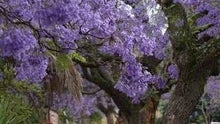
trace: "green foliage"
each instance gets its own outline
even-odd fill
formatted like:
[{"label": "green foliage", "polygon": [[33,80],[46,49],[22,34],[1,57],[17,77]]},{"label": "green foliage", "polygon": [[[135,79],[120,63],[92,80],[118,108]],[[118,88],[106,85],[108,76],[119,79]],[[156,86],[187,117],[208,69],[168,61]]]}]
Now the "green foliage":
[{"label": "green foliage", "polygon": [[85,63],[87,62],[85,58],[78,53],[73,53],[71,54],[60,54],[56,56],[56,67],[58,71],[67,70],[69,67],[70,62],[73,58],[73,60],[78,62]]},{"label": "green foliage", "polygon": [[18,95],[6,94],[1,94],[0,99],[1,97],[0,104],[0,124],[39,124],[43,117],[42,115],[43,115],[39,109],[37,110],[31,107],[24,98],[24,97]]},{"label": "green foliage", "polygon": [[191,29],[193,34],[197,34],[200,33],[200,32],[205,30],[209,28],[211,26],[208,24],[198,27],[199,26],[191,26],[194,28]]},{"label": "green foliage", "polygon": [[4,76],[3,80],[0,83],[0,124],[39,124],[43,114],[42,113],[41,108],[35,109],[30,106],[28,102],[27,96],[29,93],[33,93],[37,95],[39,97],[41,96],[41,92],[38,85],[36,84],[28,84],[25,82],[15,80],[13,70],[13,66],[2,61],[0,64],[2,64],[1,68],[0,66],[0,71],[3,72]]},{"label": "green foliage", "polygon": [[93,113],[90,117],[91,121],[96,122],[98,124],[102,124],[102,119],[101,115],[97,112]]},{"label": "green foliage", "polygon": [[31,117],[32,111],[28,104],[23,101],[20,96],[4,95],[6,96],[1,95],[0,98],[1,98],[0,103],[0,124],[24,124],[26,120],[30,117]]},{"label": "green foliage", "polygon": [[158,109],[163,113],[161,114],[165,114],[165,110],[166,110],[168,106],[168,102],[170,101],[166,100],[163,100],[163,101],[159,103],[159,108]]},{"label": "green foliage", "polygon": [[37,94],[39,96],[41,96],[42,93],[38,85],[40,84],[27,84],[26,82],[22,81],[18,81],[15,79],[14,78],[14,73],[12,68],[10,67],[8,67],[4,66],[3,71],[4,75],[4,79],[0,82],[1,92],[0,90],[0,95],[4,95],[8,94],[8,90],[11,89],[12,89],[18,93],[25,95],[26,93],[30,93],[31,92]]},{"label": "green foliage", "polygon": [[67,110],[60,110],[58,111],[59,119],[61,124],[64,124],[68,121],[69,124],[75,124],[73,117],[72,118],[68,112],[65,111]]},{"label": "green foliage", "polygon": [[70,58],[73,58],[71,59],[76,60],[80,62],[84,63],[88,62],[86,60],[86,58],[85,58],[78,53],[74,52],[76,53],[69,54]]},{"label": "green foliage", "polygon": [[61,54],[57,56],[56,59],[56,68],[59,70],[57,71],[65,70],[69,68],[69,60],[68,56],[64,54]]}]

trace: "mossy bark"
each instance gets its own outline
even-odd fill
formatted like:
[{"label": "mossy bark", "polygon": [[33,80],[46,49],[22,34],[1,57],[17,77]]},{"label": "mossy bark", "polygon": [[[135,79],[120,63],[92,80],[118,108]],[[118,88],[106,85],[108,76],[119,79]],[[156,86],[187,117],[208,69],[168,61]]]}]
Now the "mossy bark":
[{"label": "mossy bark", "polygon": [[[173,57],[175,62],[178,66],[179,70],[179,78],[177,82],[176,87],[173,93],[167,108],[165,115],[163,119],[163,124],[185,124],[189,121],[189,117],[192,113],[200,98],[203,93],[205,84],[206,84],[206,80],[211,73],[213,69],[218,67],[218,57],[220,56],[220,52],[218,51],[219,47],[219,41],[209,41],[206,45],[204,42],[204,48],[210,46],[206,52],[204,52],[196,47],[195,44],[196,39],[193,36],[191,32],[190,27],[188,23],[186,13],[183,7],[179,4],[172,4],[172,2],[168,0],[164,0],[162,5],[164,12],[168,19],[169,29],[168,27],[168,32],[170,35],[170,39],[172,44],[173,52]],[[176,25],[177,20],[181,20],[185,23],[181,26]]]}]

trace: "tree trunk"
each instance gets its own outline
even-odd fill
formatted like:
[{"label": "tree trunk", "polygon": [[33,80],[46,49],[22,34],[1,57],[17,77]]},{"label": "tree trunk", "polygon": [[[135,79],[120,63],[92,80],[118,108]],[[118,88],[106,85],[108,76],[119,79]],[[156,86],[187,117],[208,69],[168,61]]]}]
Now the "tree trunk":
[{"label": "tree trunk", "polygon": [[[187,20],[187,16],[184,8],[181,4],[177,3],[177,4],[172,3],[172,0],[158,0],[161,5],[163,6],[163,10],[165,14],[168,19],[168,26],[169,24],[168,30],[169,36],[172,44],[173,52],[173,58],[179,69],[179,76],[176,87],[173,93],[167,108],[165,115],[163,119],[163,124],[185,124],[189,121],[189,117],[192,113],[194,108],[199,101],[200,98],[203,93],[205,84],[206,82],[206,78],[212,73],[213,69],[218,68],[218,59],[220,54],[219,49],[219,45],[217,40],[212,42],[209,41],[209,44],[204,44],[203,48],[210,48],[205,52],[202,50],[195,48],[196,39],[193,35],[190,25]],[[177,20],[181,20],[184,22],[182,26],[177,26],[176,24]]]},{"label": "tree trunk", "polygon": [[144,121],[140,124],[154,124],[155,122],[156,116],[156,112],[159,102],[159,101],[151,97],[147,102],[148,102],[148,104],[146,108],[145,109],[145,114],[144,112],[145,117],[146,118],[141,120]]},{"label": "tree trunk", "polygon": [[115,124],[115,120],[114,113],[113,112],[109,112],[107,113],[106,114],[107,124]]},{"label": "tree trunk", "polygon": [[[177,86],[170,101],[169,105],[165,114],[163,122],[165,124],[187,124],[189,121],[189,116],[192,114],[193,110],[197,104],[203,92],[205,81],[204,79],[199,80],[197,79],[197,80],[182,82],[178,82]],[[196,78],[198,77],[194,77]]]}]

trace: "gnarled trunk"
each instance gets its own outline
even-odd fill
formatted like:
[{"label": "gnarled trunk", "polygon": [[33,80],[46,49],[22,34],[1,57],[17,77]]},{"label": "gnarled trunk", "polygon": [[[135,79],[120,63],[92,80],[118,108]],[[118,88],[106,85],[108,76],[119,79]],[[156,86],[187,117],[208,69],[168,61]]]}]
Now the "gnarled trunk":
[{"label": "gnarled trunk", "polygon": [[163,123],[166,124],[187,124],[189,121],[189,117],[192,113],[200,98],[203,92],[205,81],[204,79],[199,80],[200,77],[194,77],[199,79],[196,80],[183,82],[179,81],[171,99],[165,115],[164,118]]},{"label": "gnarled trunk", "polygon": [[[192,113],[194,108],[199,101],[200,98],[203,93],[204,87],[206,82],[206,78],[212,73],[213,69],[218,67],[218,59],[220,54],[219,49],[219,44],[217,40],[211,41],[207,44],[203,44],[203,48],[210,48],[205,52],[195,47],[196,40],[193,34],[187,19],[187,16],[184,8],[181,4],[177,3],[177,4],[172,3],[172,0],[158,0],[161,5],[163,6],[163,10],[168,20],[168,26],[169,24],[168,30],[169,36],[172,44],[173,52],[173,57],[175,62],[178,66],[179,70],[179,76],[175,90],[173,93],[169,103],[163,121],[164,124],[183,124],[188,123],[189,117]],[[183,21],[183,25],[181,26],[176,25],[178,19]]]}]

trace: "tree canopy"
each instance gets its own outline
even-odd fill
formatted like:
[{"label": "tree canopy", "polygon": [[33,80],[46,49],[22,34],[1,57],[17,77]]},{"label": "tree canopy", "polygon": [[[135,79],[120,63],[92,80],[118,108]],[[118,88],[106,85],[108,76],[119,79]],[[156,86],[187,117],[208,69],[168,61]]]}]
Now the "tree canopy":
[{"label": "tree canopy", "polygon": [[[147,109],[145,114],[149,115],[148,110],[157,111],[155,109],[162,94],[169,92],[174,84],[175,87],[166,112],[164,116],[163,123],[172,124],[181,124],[187,121],[202,94],[207,78],[219,74],[220,34],[220,3],[216,0],[116,0],[0,0],[0,75],[1,83],[14,86],[18,82],[24,82],[28,85],[35,85],[42,90],[44,95],[48,97],[46,101],[47,107],[55,109],[68,107],[76,119],[80,116],[89,115],[98,108],[105,113],[109,113],[104,109],[116,106],[119,110],[119,117],[123,118],[124,115],[128,124],[139,123],[152,123],[153,121],[140,122],[137,115],[145,105]],[[35,93],[31,93],[36,101],[40,104],[40,100]],[[6,90],[11,92],[10,86]],[[153,107],[150,107],[152,102]]]}]

